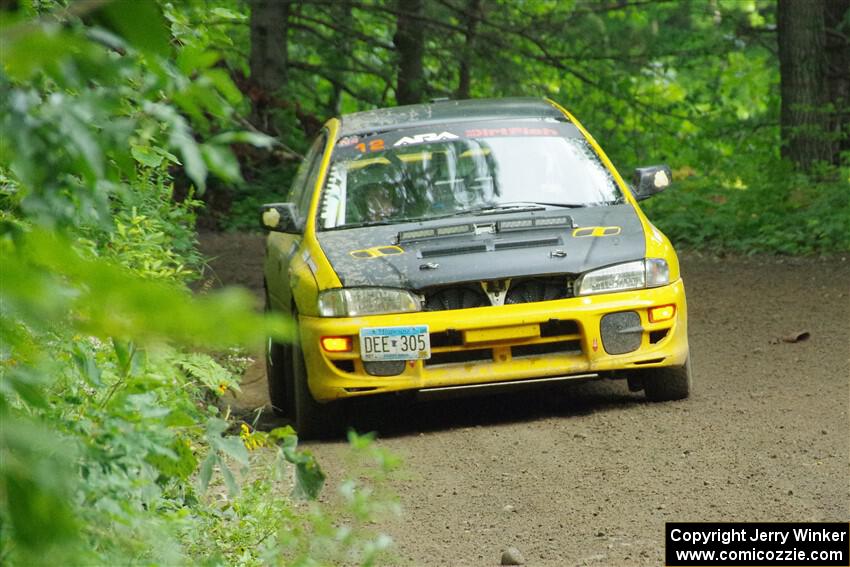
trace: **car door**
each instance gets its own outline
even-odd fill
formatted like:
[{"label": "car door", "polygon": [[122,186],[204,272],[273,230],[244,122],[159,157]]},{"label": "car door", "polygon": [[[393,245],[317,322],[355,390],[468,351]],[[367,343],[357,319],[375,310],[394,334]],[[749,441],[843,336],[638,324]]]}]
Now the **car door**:
[{"label": "car door", "polygon": [[267,238],[265,264],[264,269],[269,305],[272,309],[289,313],[292,305],[290,266],[300,248],[312,195],[320,172],[322,159],[327,143],[327,132],[323,131],[314,141],[297,172],[291,188],[288,201],[296,204],[297,218],[297,230],[292,233],[270,232]]}]

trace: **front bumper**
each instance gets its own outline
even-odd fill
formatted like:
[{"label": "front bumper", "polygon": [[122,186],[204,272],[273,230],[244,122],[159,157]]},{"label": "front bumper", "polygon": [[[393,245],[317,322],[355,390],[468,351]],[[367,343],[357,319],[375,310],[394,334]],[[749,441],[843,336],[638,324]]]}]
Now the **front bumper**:
[{"label": "front bumper", "polygon": [[[540,302],[456,310],[409,313],[347,318],[300,317],[300,336],[311,392],[318,401],[402,391],[496,383],[538,378],[575,375],[684,364],[688,354],[686,301],[683,282],[679,280],[664,287]],[[432,359],[425,361],[408,361],[402,373],[395,376],[374,376],[367,373],[359,356],[359,328],[427,324],[431,335]],[[610,354],[605,351],[600,323],[603,315],[621,312],[636,312],[640,319],[638,348],[624,354]],[[354,351],[343,353],[327,353],[319,344],[322,336],[351,336]],[[649,308],[675,304],[675,316],[665,321],[650,323],[648,313]]]}]

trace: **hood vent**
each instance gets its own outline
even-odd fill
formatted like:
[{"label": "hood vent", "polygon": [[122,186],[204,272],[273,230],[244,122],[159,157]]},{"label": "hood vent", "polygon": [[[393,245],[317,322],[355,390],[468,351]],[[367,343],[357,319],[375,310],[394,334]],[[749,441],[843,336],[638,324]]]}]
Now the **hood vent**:
[{"label": "hood vent", "polygon": [[421,257],[426,258],[474,253],[483,252],[487,250],[486,244],[483,243],[479,244],[475,244],[462,246],[421,249]]},{"label": "hood vent", "polygon": [[499,241],[494,244],[495,250],[511,249],[541,246],[548,246],[561,244],[560,238],[556,237],[550,238],[506,241]]}]

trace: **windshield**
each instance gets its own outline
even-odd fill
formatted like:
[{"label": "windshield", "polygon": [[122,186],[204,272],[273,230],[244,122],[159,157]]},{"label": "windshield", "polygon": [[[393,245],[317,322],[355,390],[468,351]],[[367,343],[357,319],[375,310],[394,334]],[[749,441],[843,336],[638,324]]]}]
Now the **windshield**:
[{"label": "windshield", "polygon": [[369,136],[343,138],[337,142],[321,202],[318,226],[327,229],[374,224],[386,224],[486,211],[492,209],[540,205],[569,207],[602,205],[621,201],[622,195],[612,177],[582,135],[570,123],[500,121],[484,123],[466,123],[397,131]]}]

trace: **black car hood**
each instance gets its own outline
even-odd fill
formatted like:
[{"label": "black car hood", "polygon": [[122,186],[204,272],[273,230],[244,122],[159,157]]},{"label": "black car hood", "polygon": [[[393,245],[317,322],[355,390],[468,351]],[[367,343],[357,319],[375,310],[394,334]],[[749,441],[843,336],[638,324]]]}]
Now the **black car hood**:
[{"label": "black car hood", "polygon": [[[617,205],[480,216],[458,217],[422,222],[324,231],[317,233],[318,241],[344,286],[382,286],[419,290],[438,285],[529,276],[576,274],[617,263],[645,258],[645,236],[638,216],[630,203]],[[498,221],[559,216],[571,216],[573,229],[563,226],[555,228],[541,227],[505,232],[489,232],[490,228]],[[463,224],[475,224],[477,234],[399,241],[399,231]]]}]

